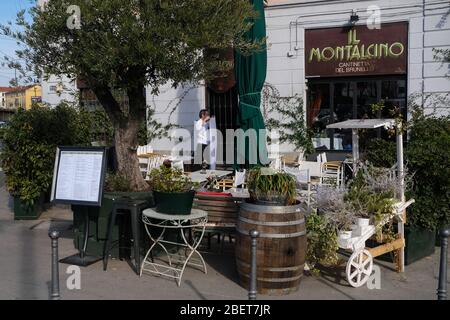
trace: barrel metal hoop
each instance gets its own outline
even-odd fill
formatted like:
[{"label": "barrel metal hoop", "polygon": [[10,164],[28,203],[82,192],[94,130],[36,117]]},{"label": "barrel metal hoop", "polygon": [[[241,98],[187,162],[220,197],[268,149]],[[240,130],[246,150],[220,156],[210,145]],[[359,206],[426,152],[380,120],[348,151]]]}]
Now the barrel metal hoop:
[{"label": "barrel metal hoop", "polygon": [[241,209],[251,212],[256,212],[266,214],[287,214],[292,213],[290,214],[299,213],[306,213],[307,209],[304,205],[300,204],[295,205],[291,206],[268,206],[258,205],[244,202],[240,204]]},{"label": "barrel metal hoop", "polygon": [[266,226],[285,226],[300,225],[305,223],[305,219],[304,218],[297,220],[290,221],[284,222],[270,222],[253,220],[242,217],[239,217],[239,221],[240,221],[251,224]]},{"label": "barrel metal hoop", "polygon": [[[270,267],[258,267],[258,271],[278,272],[295,271],[303,270],[304,268],[305,263],[304,263],[297,266],[287,267],[274,268]],[[247,263],[240,260],[237,260],[237,263],[242,266],[248,268],[250,268],[250,264]]]},{"label": "barrel metal hoop", "polygon": [[[302,232],[291,233],[281,234],[261,233],[259,234],[259,238],[275,238],[279,239],[290,238],[298,237],[306,235],[306,231],[300,231]],[[242,230],[238,228],[237,227],[237,231],[242,234],[248,236],[248,231],[246,230]]]},{"label": "barrel metal hoop", "polygon": [[[299,280],[301,277],[302,279],[303,274],[301,274],[299,275],[294,277],[286,278],[257,278],[257,281],[272,282],[287,282]],[[249,275],[239,272],[241,276],[246,277],[244,278],[249,278]]]}]

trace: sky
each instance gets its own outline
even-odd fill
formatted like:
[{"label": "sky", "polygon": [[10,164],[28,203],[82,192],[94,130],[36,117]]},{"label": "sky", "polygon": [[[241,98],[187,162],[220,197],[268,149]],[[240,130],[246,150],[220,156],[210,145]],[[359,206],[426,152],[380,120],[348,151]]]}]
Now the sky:
[{"label": "sky", "polygon": [[[16,42],[5,37],[0,34],[0,86],[9,86],[9,80],[14,77],[14,70],[11,70],[6,67],[2,67],[1,64],[5,55],[12,57],[15,57],[15,51],[17,48]],[[16,16],[17,12],[23,9],[27,9],[33,5],[34,1],[26,0],[0,0],[0,24],[5,24],[9,21],[14,23]]]}]

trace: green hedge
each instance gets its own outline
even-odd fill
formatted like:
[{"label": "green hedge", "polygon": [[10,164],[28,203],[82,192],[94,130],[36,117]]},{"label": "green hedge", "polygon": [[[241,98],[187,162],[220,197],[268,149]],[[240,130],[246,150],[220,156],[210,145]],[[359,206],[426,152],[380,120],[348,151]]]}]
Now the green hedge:
[{"label": "green hedge", "polygon": [[107,124],[98,121],[98,114],[89,112],[66,104],[62,104],[54,108],[44,107],[34,107],[27,111],[20,109],[11,118],[6,128],[2,129],[3,150],[0,156],[1,166],[5,172],[7,189],[11,194],[20,196],[23,201],[31,205],[44,193],[48,192],[51,185],[57,145],[90,145],[91,141],[96,139],[99,131],[104,133],[100,127],[105,126],[104,131],[108,134]]},{"label": "green hedge", "polygon": [[450,224],[450,116],[440,116],[442,117],[430,116],[428,117],[420,116],[414,119],[410,128],[408,144],[406,150],[406,158],[410,171],[414,174],[413,185],[409,196],[414,198],[416,201],[409,215],[409,220],[412,225],[422,227],[431,231]]}]

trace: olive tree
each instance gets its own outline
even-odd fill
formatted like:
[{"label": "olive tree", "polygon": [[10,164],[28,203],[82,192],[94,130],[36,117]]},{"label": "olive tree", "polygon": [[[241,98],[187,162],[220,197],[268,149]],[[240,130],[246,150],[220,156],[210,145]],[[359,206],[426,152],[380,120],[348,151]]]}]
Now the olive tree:
[{"label": "olive tree", "polygon": [[[21,32],[9,32],[28,46],[19,54],[44,75],[79,77],[86,81],[107,113],[114,127],[114,138],[119,174],[128,178],[134,191],[146,190],[148,186],[140,174],[136,152],[139,126],[146,116],[146,100],[145,91],[147,87],[156,95],[160,86],[169,82],[175,87],[186,82],[198,82],[213,77],[231,66],[219,60],[219,55],[209,54],[232,46],[243,52],[258,49],[258,44],[245,41],[244,34],[251,26],[251,19],[255,14],[250,1],[245,0],[50,0],[43,6],[36,6],[30,10],[31,23],[22,18],[17,20],[21,27]],[[120,90],[128,96],[129,103],[125,106],[119,103],[113,94],[113,90]]]}]

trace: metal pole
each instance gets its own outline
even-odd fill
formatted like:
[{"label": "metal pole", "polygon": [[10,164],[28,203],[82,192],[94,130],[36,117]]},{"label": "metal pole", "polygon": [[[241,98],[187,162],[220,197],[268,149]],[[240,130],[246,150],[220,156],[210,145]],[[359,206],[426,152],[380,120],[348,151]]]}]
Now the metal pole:
[{"label": "metal pole", "polygon": [[[399,187],[400,199],[401,202],[405,202],[404,177],[404,172],[403,149],[403,140],[402,127],[401,123],[397,123],[396,133],[397,155],[397,170]],[[399,272],[404,272],[405,250],[402,246],[399,253]],[[398,231],[402,239],[404,239],[404,224],[406,221],[406,215],[404,211],[402,221],[398,221]]]},{"label": "metal pole", "polygon": [[359,141],[358,130],[356,129],[352,129],[352,146],[353,166],[353,172],[356,176],[358,166],[359,158]]},{"label": "metal pole", "polygon": [[450,235],[450,228],[446,228],[440,232],[441,242],[441,254],[440,259],[439,280],[439,284],[437,292],[438,300],[447,300],[447,262],[448,238]]},{"label": "metal pole", "polygon": [[249,234],[251,238],[251,264],[250,285],[249,292],[248,294],[249,300],[256,300],[257,290],[257,239],[259,236],[259,232],[256,230],[250,230]]},{"label": "metal pole", "polygon": [[58,231],[51,231],[49,232],[49,236],[51,239],[51,248],[52,268],[51,291],[51,300],[59,300],[60,298],[59,281],[59,274],[58,251],[58,239],[60,235]]}]

